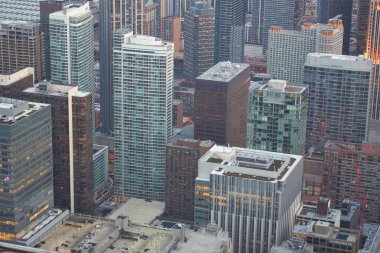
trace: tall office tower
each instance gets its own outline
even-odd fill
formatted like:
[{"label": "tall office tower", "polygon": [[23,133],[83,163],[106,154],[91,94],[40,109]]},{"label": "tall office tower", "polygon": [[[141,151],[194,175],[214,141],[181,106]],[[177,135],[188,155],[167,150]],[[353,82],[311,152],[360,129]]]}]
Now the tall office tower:
[{"label": "tall office tower", "polygon": [[220,62],[204,73],[196,79],[195,100],[195,115],[194,117],[195,127],[194,131],[195,139],[215,141],[219,145],[245,147],[246,143],[247,114],[248,91],[250,80],[250,67],[246,64],[239,64],[228,62]]},{"label": "tall office tower", "polygon": [[300,207],[302,186],[303,160],[301,156],[232,147],[214,146],[199,160],[198,175],[195,182],[195,201],[194,216],[195,226],[204,226],[210,223],[216,224],[228,233],[232,241],[233,252],[240,253],[257,252],[270,253],[272,246],[280,245],[283,241],[288,239],[294,223],[296,210]]},{"label": "tall office tower", "polygon": [[2,179],[0,183],[1,190],[0,195],[0,240],[13,241],[19,239],[28,232],[28,226],[35,222],[54,205],[53,200],[53,188],[52,133],[52,120],[51,116],[50,105],[30,102],[0,97],[0,140],[2,160],[0,164],[2,169],[1,175]]},{"label": "tall office tower", "polygon": [[[127,34],[122,37],[116,33],[114,40],[114,78],[115,148],[115,193],[119,196],[131,196],[141,198],[157,200],[164,200],[165,194],[165,146],[172,141],[172,123],[173,63],[174,47],[172,43],[164,42],[157,38],[148,36]],[[122,40],[120,44],[116,45],[118,41]]]},{"label": "tall office tower", "polygon": [[263,52],[266,53],[268,47],[269,35],[269,30],[271,26],[280,26],[284,28],[290,30],[294,28],[295,4],[295,0],[265,0],[264,3],[263,32]]},{"label": "tall office tower", "polygon": [[349,54],[350,45],[351,31],[352,14],[353,4],[353,0],[318,0],[318,6],[317,10],[318,14],[318,22],[323,23],[328,23],[329,19],[331,19],[339,15],[343,22],[344,29],[343,50],[343,54]]},{"label": "tall office tower", "polygon": [[16,71],[7,75],[0,75],[0,92],[1,96],[12,98],[18,98],[14,95],[16,94],[21,94],[21,92],[25,89],[33,86],[34,82],[34,72],[33,68],[29,67],[24,69]]},{"label": "tall office tower", "polygon": [[[380,0],[371,0],[368,24],[367,44],[366,47],[365,56],[371,60],[374,65],[373,80],[373,84],[370,101],[371,101],[370,116],[370,121],[380,121],[380,54],[379,50],[380,44],[380,33],[379,29],[380,23]],[[380,125],[380,122],[376,123]]]},{"label": "tall office tower", "polygon": [[155,22],[155,28],[156,32],[155,37],[159,37],[160,38],[162,37],[161,32],[162,31],[161,26],[161,20],[167,17],[166,11],[167,9],[167,4],[166,0],[154,0],[154,1],[156,5],[156,18],[154,24]]},{"label": "tall office tower", "polygon": [[239,63],[243,62],[244,58],[245,29],[245,19],[247,8],[247,0],[220,0],[215,3],[215,36],[214,59],[215,64],[222,61],[230,61],[235,63]]},{"label": "tall office tower", "polygon": [[372,65],[370,60],[360,57],[313,53],[308,55],[305,65],[305,79],[304,84],[309,86],[309,99],[307,131],[307,148],[313,147],[318,151],[322,150],[327,141],[332,141],[356,143],[361,143],[366,139],[368,122],[369,96],[371,90],[372,76]]},{"label": "tall office tower", "polygon": [[165,206],[166,213],[169,218],[175,220],[189,223],[193,223],[194,219],[194,183],[198,173],[198,161],[215,143],[211,141],[185,140],[178,140],[174,143],[166,145],[166,183]]},{"label": "tall office tower", "polygon": [[99,71],[100,77],[100,89],[101,123],[101,131],[108,135],[112,135],[114,122],[113,117],[113,95],[112,60],[113,33],[117,29],[130,27],[131,23],[131,19],[129,7],[129,0],[120,0],[116,1],[110,0],[104,0],[99,2],[100,26],[100,37],[99,41],[100,47],[100,67]]},{"label": "tall office tower", "polygon": [[76,86],[82,91],[95,92],[94,77],[95,79],[94,64],[94,52],[93,45],[94,41],[93,22],[93,17],[88,2],[80,6],[72,4],[64,6],[63,10],[50,14],[49,26],[50,38],[51,75],[51,78],[54,83]]},{"label": "tall office tower", "polygon": [[53,155],[54,187],[54,201],[56,206],[64,208],[70,208],[71,212],[92,214],[94,199],[92,173],[92,154],[93,140],[91,123],[92,121],[92,98],[91,93],[78,91],[78,87],[52,84],[49,82],[40,82],[36,86],[24,90],[19,96],[26,100],[51,104],[53,123],[52,127],[53,131]]},{"label": "tall office tower", "polygon": [[248,43],[257,44],[262,44],[263,42],[263,32],[264,10],[264,0],[248,0],[248,13],[250,13],[252,18],[251,19],[251,25],[247,30],[247,35],[246,33],[247,41]]},{"label": "tall office tower", "polygon": [[62,9],[65,0],[46,0],[40,2],[40,25],[42,36],[43,45],[44,65],[45,80],[49,80],[51,79],[50,54],[50,45],[49,22],[49,15]]},{"label": "tall office tower", "polygon": [[184,25],[184,74],[187,79],[194,80],[201,74],[213,66],[214,60],[214,47],[215,15],[214,9],[206,2],[196,2],[185,12]]},{"label": "tall office tower", "polygon": [[295,85],[304,85],[303,81],[304,77],[304,65],[308,53],[321,53],[342,54],[343,32],[342,22],[338,20],[339,21],[331,21],[328,25],[320,24],[313,24],[307,23],[302,25],[301,31],[289,30],[284,30],[282,27],[272,26],[269,31],[269,41],[267,54],[268,64],[267,72],[276,78],[286,80]]},{"label": "tall office tower", "polygon": [[156,12],[156,8],[155,3],[151,0],[133,0],[131,1],[132,29],[135,34],[137,34],[153,36],[155,35],[155,25],[156,17],[155,19]]},{"label": "tall office tower", "polygon": [[174,43],[174,52],[183,52],[183,37],[182,26],[182,22],[180,17],[168,16],[161,20],[161,39],[165,41],[169,41]]},{"label": "tall office tower", "polygon": [[358,26],[357,37],[356,54],[359,55],[364,54],[364,53],[366,49],[366,41],[368,33],[368,22],[369,16],[368,18],[370,7],[370,0],[359,0],[358,3],[358,13],[357,18]]},{"label": "tall office tower", "polygon": [[362,200],[366,202],[367,207],[363,207],[364,217],[368,223],[380,223],[380,175],[378,170],[380,162],[380,144],[354,144],[335,142],[328,142],[325,146],[325,157],[323,185],[323,193],[333,199],[332,206],[340,209],[344,199],[356,200],[362,203]]},{"label": "tall office tower", "polygon": [[286,81],[280,80],[270,80],[267,84],[259,86],[256,84],[251,85],[249,92],[247,133],[247,148],[292,154],[302,155],[305,153],[306,137],[307,107],[308,87],[290,86]]},{"label": "tall office tower", "polygon": [[18,21],[37,22],[40,20],[39,11],[39,2],[42,0],[11,0],[13,1],[5,0],[0,0],[0,21]]},{"label": "tall office tower", "polygon": [[42,41],[39,24],[30,22],[16,21],[4,21],[0,23],[0,74],[7,74],[22,68],[33,67],[35,72],[34,76],[36,81],[41,81],[43,74],[43,68]]}]

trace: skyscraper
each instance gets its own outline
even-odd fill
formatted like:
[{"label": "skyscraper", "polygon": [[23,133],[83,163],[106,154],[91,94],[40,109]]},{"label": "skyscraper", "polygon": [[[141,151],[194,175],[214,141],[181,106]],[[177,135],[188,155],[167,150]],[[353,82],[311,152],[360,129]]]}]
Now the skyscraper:
[{"label": "skyscraper", "polygon": [[349,54],[350,41],[351,33],[352,11],[353,5],[353,0],[318,0],[318,6],[317,10],[318,12],[318,22],[323,23],[328,23],[329,19],[333,18],[339,15],[343,22],[344,31],[343,50],[343,54]]},{"label": "skyscraper", "polygon": [[193,223],[194,219],[194,183],[198,173],[198,161],[215,143],[211,141],[185,140],[178,140],[174,143],[168,144],[166,148],[166,183],[165,206],[166,213],[169,218],[179,221]]},{"label": "skyscraper", "polygon": [[206,2],[196,2],[185,12],[184,27],[184,73],[185,77],[191,80],[195,80],[198,76],[210,68],[214,65],[214,43],[215,21],[215,13],[213,8],[211,8],[210,4]]},{"label": "skyscraper", "polygon": [[286,81],[280,80],[271,80],[266,84],[261,86],[251,85],[249,93],[248,112],[247,139],[247,148],[292,154],[303,155],[305,151],[306,139],[307,105],[308,87],[290,86]]},{"label": "skyscraper", "polygon": [[370,60],[360,57],[312,53],[307,56],[305,67],[304,84],[309,86],[309,101],[307,131],[307,148],[314,147],[315,150],[321,151],[327,141],[333,141],[355,143],[361,143],[366,139],[368,123],[369,95],[370,94],[372,79],[372,65]]},{"label": "skyscraper", "polygon": [[[379,29],[380,23],[380,0],[371,0],[370,7],[369,17],[368,22],[368,28],[367,41],[365,55],[367,58],[371,59],[374,65],[373,78],[373,84],[370,101],[371,101],[370,120],[379,121],[380,119],[380,54],[379,50],[380,44],[380,33]],[[380,122],[377,123],[380,124]]]},{"label": "skyscraper", "polygon": [[19,239],[28,232],[28,226],[36,221],[53,206],[53,184],[52,137],[52,120],[51,116],[50,105],[30,102],[0,97],[0,142],[2,159],[0,163],[2,179],[0,183],[0,239],[6,241]]},{"label": "skyscraper", "polygon": [[268,64],[268,73],[274,76],[278,79],[286,80],[295,85],[299,85],[303,86],[304,73],[304,65],[308,53],[319,53],[342,54],[343,35],[343,28],[341,20],[331,21],[328,25],[320,24],[313,24],[307,23],[302,25],[301,31],[291,30],[285,30],[281,27],[273,26],[269,29],[269,41],[267,54]]},{"label": "skyscraper", "polygon": [[250,26],[247,30],[247,42],[254,44],[262,44],[263,40],[263,32],[264,10],[264,0],[248,0],[248,11],[251,15],[252,18]]},{"label": "skyscraper", "polygon": [[244,58],[245,26],[245,17],[247,9],[247,0],[220,0],[215,3],[215,41],[214,62],[215,64],[222,61],[230,61],[236,63],[242,63]]},{"label": "skyscraper", "polygon": [[34,69],[34,73],[35,81],[40,81],[43,76],[43,65],[42,42],[41,31],[38,23],[27,22],[23,21],[4,21],[0,23],[0,74],[8,74],[14,71],[22,68],[33,67]]},{"label": "skyscraper", "polygon": [[93,22],[93,17],[88,2],[80,6],[72,4],[64,6],[63,10],[50,14],[49,26],[50,38],[51,73],[51,78],[54,83],[76,86],[78,86],[79,90],[93,93],[95,89],[94,81],[95,77],[94,66],[94,52],[93,45],[94,41]]},{"label": "skyscraper", "polygon": [[232,241],[233,252],[245,253],[254,252],[271,253],[271,246],[280,245],[284,240],[288,240],[295,221],[295,212],[299,208],[301,200],[303,164],[303,157],[301,156],[232,147],[214,146],[204,155],[199,160],[198,176],[195,182],[195,206],[194,210],[195,226],[204,226],[210,223],[216,224],[228,233]]},{"label": "skyscraper", "polygon": [[6,0],[0,0],[0,21],[18,21],[37,22],[40,20],[39,11],[39,2],[42,0],[14,0],[10,1]]},{"label": "skyscraper", "polygon": [[368,31],[368,22],[369,16],[368,18],[370,7],[370,0],[362,0],[358,1],[358,13],[357,18],[358,26],[357,39],[357,43],[356,54],[360,55],[365,53],[366,47],[366,42]]},{"label": "skyscraper", "polygon": [[174,47],[172,43],[164,42],[157,38],[141,35],[115,33],[114,44],[114,77],[115,147],[115,193],[119,196],[131,196],[141,198],[157,200],[164,200],[165,190],[165,146],[172,141],[172,108],[173,76],[173,61]]},{"label": "skyscraper", "polygon": [[50,44],[49,21],[49,15],[62,9],[63,3],[64,5],[65,0],[45,0],[40,2],[40,26],[42,35],[44,62],[43,60],[44,65],[44,69],[45,77],[46,80],[51,80],[50,53]]},{"label": "skyscraper", "polygon": [[246,143],[247,111],[248,93],[248,89],[250,81],[250,69],[248,64],[237,64],[229,62],[220,62],[205,72],[196,79],[195,100],[195,118],[194,116],[195,127],[194,131],[195,139],[215,141],[219,145],[245,147]]},{"label": "skyscraper", "polygon": [[272,26],[280,26],[284,29],[288,29],[290,30],[294,28],[295,6],[295,0],[265,0],[264,3],[263,31],[263,50],[265,54],[268,46],[269,34],[269,28]]}]

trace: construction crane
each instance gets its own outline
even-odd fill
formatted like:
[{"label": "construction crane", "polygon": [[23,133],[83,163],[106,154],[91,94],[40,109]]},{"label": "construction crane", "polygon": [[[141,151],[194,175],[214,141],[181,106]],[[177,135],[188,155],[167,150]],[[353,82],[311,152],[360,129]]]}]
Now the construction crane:
[{"label": "construction crane", "polygon": [[358,192],[359,194],[360,210],[359,216],[360,224],[364,224],[366,220],[366,213],[365,213],[368,207],[368,205],[366,193],[367,192],[363,191],[362,185],[361,174],[361,167],[359,163],[359,161],[356,165],[357,182]]}]

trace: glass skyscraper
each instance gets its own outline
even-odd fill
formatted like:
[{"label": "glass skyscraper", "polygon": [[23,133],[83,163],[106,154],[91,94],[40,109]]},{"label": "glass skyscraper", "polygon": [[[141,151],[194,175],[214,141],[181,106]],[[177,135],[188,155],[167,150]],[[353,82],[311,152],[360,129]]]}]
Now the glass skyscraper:
[{"label": "glass skyscraper", "polygon": [[0,240],[13,241],[19,239],[28,232],[28,226],[37,220],[53,206],[53,172],[52,149],[52,126],[51,109],[50,105],[30,102],[0,97],[0,199]]},{"label": "glass skyscraper", "polygon": [[115,193],[119,196],[125,196],[156,200],[164,200],[165,190],[165,147],[172,139],[172,104],[173,82],[173,64],[174,44],[165,42],[157,38],[143,35],[124,34],[121,30],[120,33],[115,33],[114,40],[114,116],[115,162]]}]

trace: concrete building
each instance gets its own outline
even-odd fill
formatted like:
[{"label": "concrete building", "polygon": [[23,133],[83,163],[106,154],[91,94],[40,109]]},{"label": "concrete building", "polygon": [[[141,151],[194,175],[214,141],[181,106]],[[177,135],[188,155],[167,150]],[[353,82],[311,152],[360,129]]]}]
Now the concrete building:
[{"label": "concrete building", "polygon": [[263,49],[264,55],[268,49],[269,35],[269,30],[271,26],[280,26],[284,29],[290,30],[294,28],[295,4],[296,0],[265,0],[261,2],[264,4],[263,19]]},{"label": "concrete building", "polygon": [[183,127],[184,123],[183,110],[183,101],[178,99],[173,99],[173,112],[172,121],[173,127],[179,127],[179,128]]},{"label": "concrete building", "polygon": [[184,115],[185,117],[189,117],[194,116],[194,104],[195,92],[195,88],[184,87],[180,86],[174,86],[174,99],[179,99],[183,101],[184,109]]},{"label": "concrete building", "polygon": [[378,28],[380,25],[380,0],[371,0],[370,5],[368,17],[368,24],[367,41],[365,53],[365,57],[371,59],[374,66],[373,77],[373,85],[372,85],[370,101],[371,101],[370,112],[370,121],[378,121],[375,123],[380,124],[380,54],[378,49],[380,45],[380,33]]},{"label": "concrete building", "polygon": [[20,69],[30,67],[34,67],[34,73],[35,81],[41,81],[44,75],[43,70],[43,55],[42,51],[43,49],[41,32],[39,24],[30,22],[20,21],[2,21],[0,24],[0,74],[8,74]]},{"label": "concrete building", "polygon": [[229,62],[220,62],[210,69],[201,75],[196,79],[195,98],[195,139],[215,141],[219,145],[229,145],[241,147],[245,147],[246,143],[247,114],[248,88],[250,81],[250,69],[248,64],[237,64]]},{"label": "concrete building", "polygon": [[326,141],[333,141],[357,143],[363,142],[367,136],[369,99],[372,80],[372,65],[370,60],[362,57],[346,56],[327,54],[317,54],[313,53],[308,55],[305,65],[304,84],[309,86],[309,101],[307,131],[307,149],[313,146],[316,151],[322,150]]},{"label": "concrete building", "polygon": [[173,69],[173,57],[174,49],[172,43],[164,42],[157,38],[141,35],[129,34],[115,34],[114,41],[114,88],[115,130],[115,193],[120,197],[128,196],[156,200],[164,200],[165,190],[165,146],[172,141]]},{"label": "concrete building", "polygon": [[2,159],[0,164],[1,170],[0,175],[2,179],[0,185],[1,190],[0,195],[0,240],[7,241],[15,241],[19,239],[29,231],[29,227],[40,219],[49,209],[53,207],[53,171],[52,148],[52,127],[51,106],[47,104],[36,103],[0,97],[0,137],[1,155]]},{"label": "concrete building", "polygon": [[37,22],[40,20],[39,11],[39,4],[40,0],[16,0],[12,1],[2,0],[0,3],[0,21],[16,21]]},{"label": "concrete building", "polygon": [[72,4],[64,6],[63,10],[53,13],[49,15],[50,50],[51,64],[51,79],[54,83],[74,86],[78,86],[79,90],[93,93],[95,90],[94,78],[95,80],[94,63],[94,46],[93,17],[88,2],[80,6]]},{"label": "concrete building", "polygon": [[215,144],[211,141],[183,140],[177,140],[176,142],[166,146],[166,185],[165,208],[167,219],[171,219],[192,224],[194,220],[194,182],[198,174],[198,160]]},{"label": "concrete building", "polygon": [[33,68],[29,67],[21,70],[17,70],[14,72],[7,75],[0,75],[0,92],[1,96],[12,98],[15,98],[15,94],[21,94],[21,92],[25,89],[33,86],[34,82],[34,72]]},{"label": "concrete building", "polygon": [[362,234],[363,239],[364,237],[365,242],[363,246],[359,251],[358,253],[375,253],[380,251],[380,225],[376,224],[365,224],[363,225]]},{"label": "concrete building", "polygon": [[232,241],[233,252],[241,253],[256,252],[262,252],[269,253],[272,246],[279,246],[283,241],[288,239],[293,227],[296,210],[300,207],[302,184],[303,158],[301,156],[231,147],[214,146],[198,162],[198,176],[195,182],[195,199],[194,218],[195,226],[202,226],[209,223],[216,224],[229,234]]},{"label": "concrete building", "polygon": [[380,159],[380,146],[373,144],[354,144],[334,142],[328,142],[325,147],[324,184],[323,193],[328,196],[333,200],[332,205],[336,208],[342,208],[345,199],[355,200],[362,204],[361,211],[363,214],[360,223],[367,222],[372,222],[376,223],[380,222],[380,205],[378,200],[380,195],[380,188],[379,181],[380,176],[378,170]]},{"label": "concrete building", "polygon": [[93,214],[94,193],[93,188],[93,159],[92,154],[93,140],[91,124],[92,120],[92,97],[90,93],[78,91],[78,87],[52,84],[48,82],[37,83],[35,87],[25,89],[21,94],[16,95],[21,97],[26,100],[51,104],[53,123],[52,127],[53,131],[53,149],[54,193],[54,202],[56,207],[69,208],[71,212]]},{"label": "concrete building", "polygon": [[323,23],[328,23],[330,18],[331,20],[337,16],[342,20],[344,29],[343,49],[343,53],[347,55],[351,52],[349,51],[350,47],[351,31],[352,16],[353,4],[353,0],[319,0],[317,10],[318,22]]},{"label": "concrete building", "polygon": [[245,26],[245,19],[247,8],[247,0],[220,0],[215,2],[215,36],[214,59],[214,63],[216,64],[223,61],[230,61],[236,63],[242,63],[244,59]]},{"label": "concrete building", "polygon": [[185,12],[184,25],[184,74],[186,79],[193,80],[206,71],[214,65],[214,44],[215,22],[215,10],[211,7],[210,3],[204,2],[196,2]]},{"label": "concrete building", "polygon": [[305,154],[306,137],[307,107],[308,87],[290,86],[286,81],[280,80],[270,80],[267,84],[261,85],[251,84],[249,91],[248,111],[247,134],[247,148],[277,152],[284,153],[301,155]]},{"label": "concrete building", "polygon": [[286,80],[291,84],[304,86],[304,66],[308,53],[317,53],[342,54],[343,33],[343,27],[341,21],[332,21],[327,24],[329,25],[319,24],[313,24],[309,23],[303,24],[300,31],[294,30],[285,30],[281,27],[273,26],[269,29],[269,41],[267,55],[268,65],[267,72],[278,79]]},{"label": "concrete building", "polygon": [[44,75],[46,80],[51,80],[51,68],[50,63],[51,65],[50,50],[50,44],[49,21],[49,15],[52,13],[62,10],[63,5],[65,2],[65,0],[45,0],[39,2],[40,18],[40,25],[42,37],[43,45],[43,52],[44,58],[43,62],[44,66],[43,65],[45,75]]},{"label": "concrete building", "polygon": [[182,21],[180,17],[176,17],[171,16],[167,17],[166,17],[161,20],[161,39],[165,41],[168,41],[173,42],[174,46],[174,50],[175,54],[179,54],[183,53],[184,49],[184,43],[182,27]]}]

